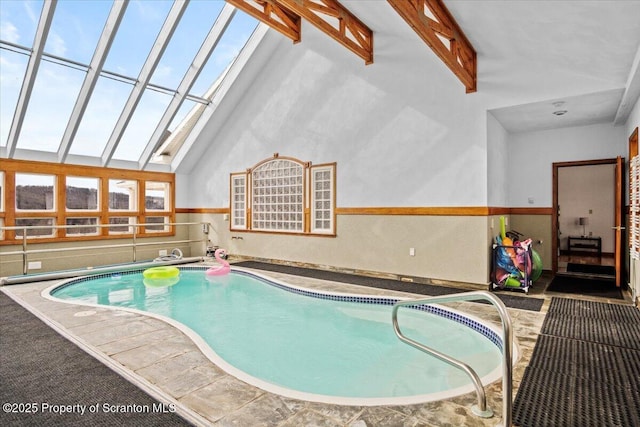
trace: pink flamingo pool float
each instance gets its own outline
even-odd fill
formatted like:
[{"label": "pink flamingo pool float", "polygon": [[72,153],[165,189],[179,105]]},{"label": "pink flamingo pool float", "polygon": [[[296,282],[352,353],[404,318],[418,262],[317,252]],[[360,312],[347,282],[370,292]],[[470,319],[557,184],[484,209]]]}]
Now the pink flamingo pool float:
[{"label": "pink flamingo pool float", "polygon": [[216,276],[225,275],[230,272],[230,265],[225,259],[221,258],[226,255],[226,250],[221,248],[215,251],[214,255],[216,260],[220,265],[209,268],[206,272],[206,276]]}]

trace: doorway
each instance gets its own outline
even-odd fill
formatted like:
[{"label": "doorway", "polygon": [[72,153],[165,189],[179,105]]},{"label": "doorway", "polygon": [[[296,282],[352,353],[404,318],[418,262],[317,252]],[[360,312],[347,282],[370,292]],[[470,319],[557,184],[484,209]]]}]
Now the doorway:
[{"label": "doorway", "polygon": [[618,217],[621,209],[622,187],[620,182],[622,158],[584,161],[553,163],[552,266],[553,274],[590,274],[610,276],[620,287],[621,266],[616,260],[622,257],[621,232],[615,228],[621,225]]}]

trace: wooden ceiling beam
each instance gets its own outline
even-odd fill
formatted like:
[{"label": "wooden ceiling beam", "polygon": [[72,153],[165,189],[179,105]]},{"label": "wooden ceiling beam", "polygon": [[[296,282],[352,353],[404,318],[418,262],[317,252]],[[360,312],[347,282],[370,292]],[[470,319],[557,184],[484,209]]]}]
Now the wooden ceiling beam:
[{"label": "wooden ceiling beam", "polygon": [[301,17],[305,19],[362,58],[367,65],[373,63],[373,32],[354,15],[335,0],[226,0],[227,2],[273,28],[296,42],[301,41]]},{"label": "wooden ceiling beam", "polygon": [[301,42],[301,16],[284,7],[274,0],[225,0],[230,4],[269,26],[289,38],[295,43]]},{"label": "wooden ceiling beam", "polygon": [[274,0],[279,4],[302,17],[363,59],[367,65],[373,63],[373,31],[336,0]]},{"label": "wooden ceiling beam", "polygon": [[[475,50],[441,0],[387,0],[397,12],[414,30],[423,40],[441,59],[465,85],[467,94],[477,91],[477,67]],[[427,16],[426,10],[434,17]],[[442,39],[449,40],[446,44]]]}]

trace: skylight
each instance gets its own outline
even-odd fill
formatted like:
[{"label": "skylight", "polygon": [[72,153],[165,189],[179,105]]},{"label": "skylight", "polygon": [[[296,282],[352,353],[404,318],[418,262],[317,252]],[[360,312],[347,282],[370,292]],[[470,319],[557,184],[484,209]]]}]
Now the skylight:
[{"label": "skylight", "polygon": [[258,21],[220,0],[203,1],[130,0],[125,2],[108,0],[76,1],[72,0],[44,1],[0,1],[0,157],[29,158],[36,151],[40,159],[67,162],[69,157],[86,159],[86,163],[108,166],[112,160],[130,162],[133,167],[144,167],[149,161],[154,162],[154,153],[193,111],[206,106],[213,85],[233,61],[254,31]]}]

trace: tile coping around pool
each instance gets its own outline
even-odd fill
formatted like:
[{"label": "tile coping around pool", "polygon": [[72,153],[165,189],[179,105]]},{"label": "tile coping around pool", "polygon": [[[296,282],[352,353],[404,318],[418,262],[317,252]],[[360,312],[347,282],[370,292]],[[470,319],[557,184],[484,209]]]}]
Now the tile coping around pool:
[{"label": "tile coping around pool", "polygon": [[[333,404],[367,406],[409,404],[437,401],[471,392],[475,389],[472,384],[432,394],[387,398],[360,398],[325,396],[288,389],[264,381],[258,378],[251,376],[229,364],[223,359],[195,332],[183,324],[173,319],[152,313],[135,309],[77,302],[59,299],[52,295],[56,290],[79,283],[103,277],[110,277],[116,274],[129,275],[141,273],[144,269],[139,269],[116,273],[104,273],[67,280],[44,289],[41,294],[45,298],[58,302],[74,305],[81,305],[133,312],[161,320],[180,330],[188,336],[206,357],[223,370],[239,379],[266,391],[296,399]],[[286,283],[242,268],[234,267],[231,271],[259,279],[270,285],[291,292],[315,298],[370,304],[392,305],[397,302],[409,299],[378,296],[371,296],[334,292],[317,291]],[[486,337],[502,351],[503,340],[498,329],[492,325],[487,325],[470,315],[459,313],[452,309],[434,305],[421,304],[409,307],[431,313],[465,325]],[[487,385],[499,379],[502,374],[502,366],[500,365],[481,379],[483,384]],[[181,266],[180,270],[205,271],[208,267],[194,266]],[[513,364],[518,360],[517,345],[514,345]]]}]

